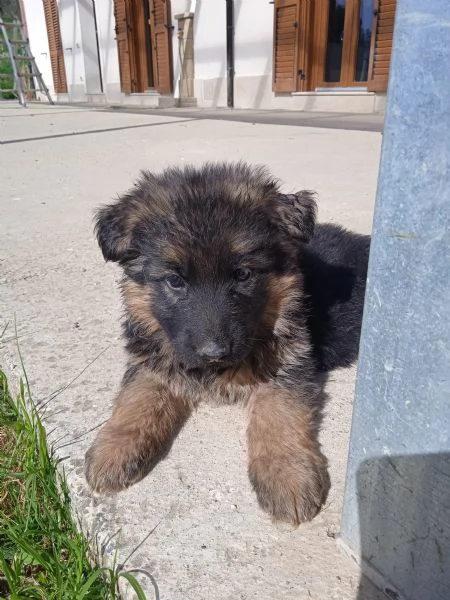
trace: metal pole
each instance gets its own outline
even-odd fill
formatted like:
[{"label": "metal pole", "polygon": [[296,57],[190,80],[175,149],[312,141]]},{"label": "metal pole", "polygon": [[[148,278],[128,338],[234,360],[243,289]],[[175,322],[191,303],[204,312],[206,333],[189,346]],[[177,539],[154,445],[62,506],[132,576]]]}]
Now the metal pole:
[{"label": "metal pole", "polygon": [[100,92],[102,93],[104,92],[103,81],[102,68],[100,50],[99,40],[98,27],[95,0],[92,0],[92,11],[95,31],[97,58],[99,74]]},{"label": "metal pole", "polygon": [[449,103],[450,81],[450,0],[398,0],[394,33],[394,43],[368,277],[342,524],[342,541],[362,562],[363,569],[391,598],[413,600],[448,600],[450,596],[450,118]]},{"label": "metal pole", "polygon": [[234,107],[234,29],[234,0],[226,0],[226,39],[227,61],[227,105],[230,109]]}]

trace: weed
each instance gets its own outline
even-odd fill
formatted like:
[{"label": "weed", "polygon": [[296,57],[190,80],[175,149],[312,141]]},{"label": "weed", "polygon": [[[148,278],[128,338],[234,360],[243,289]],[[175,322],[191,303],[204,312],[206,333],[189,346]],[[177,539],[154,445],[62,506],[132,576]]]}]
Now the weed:
[{"label": "weed", "polygon": [[62,469],[57,468],[58,460],[53,451],[48,447],[46,433],[37,410],[32,400],[27,379],[20,381],[20,392],[14,399],[9,389],[6,375],[0,370],[0,598],[18,600],[23,598],[49,600],[96,600],[120,598],[118,583],[121,578],[126,579],[135,592],[138,600],[145,600],[145,595],[135,577],[129,572],[117,573],[114,568],[101,567],[93,556],[88,540],[77,527],[71,511],[68,487]]}]

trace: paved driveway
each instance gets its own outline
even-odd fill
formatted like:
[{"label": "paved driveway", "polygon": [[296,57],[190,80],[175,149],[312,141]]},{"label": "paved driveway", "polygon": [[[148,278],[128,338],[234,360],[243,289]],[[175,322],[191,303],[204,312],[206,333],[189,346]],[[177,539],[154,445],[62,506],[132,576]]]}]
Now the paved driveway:
[{"label": "paved driveway", "polygon": [[[83,481],[83,455],[94,434],[90,430],[106,418],[122,374],[124,358],[120,339],[120,302],[116,283],[120,274],[114,265],[105,265],[92,235],[92,210],[128,187],[141,168],[160,169],[170,163],[201,162],[207,159],[238,159],[266,163],[285,183],[285,190],[312,188],[320,194],[319,219],[336,221],[362,232],[370,232],[381,138],[378,132],[351,131],[202,119],[94,110],[61,106],[38,106],[25,109],[7,103],[0,106],[0,196],[1,231],[0,240],[0,313],[2,322],[12,322],[0,343],[0,361],[7,370],[20,373],[13,334],[15,316],[22,350],[36,401],[49,398],[45,421],[51,438],[64,460],[76,507],[86,528],[101,541],[122,530],[104,549],[111,555],[115,541],[119,541],[121,562],[135,549],[125,566],[146,568],[153,576],[163,600],[371,600],[380,597],[368,583],[360,587],[358,567],[338,549],[334,536],[339,530],[354,382],[354,369],[333,373],[327,388],[330,396],[322,438],[330,462],[332,488],[326,508],[312,523],[293,530],[275,526],[258,508],[246,476],[245,417],[242,407],[202,407],[179,436],[169,457],[142,482],[118,497],[105,501],[89,497]],[[154,585],[148,583],[149,599]]]}]

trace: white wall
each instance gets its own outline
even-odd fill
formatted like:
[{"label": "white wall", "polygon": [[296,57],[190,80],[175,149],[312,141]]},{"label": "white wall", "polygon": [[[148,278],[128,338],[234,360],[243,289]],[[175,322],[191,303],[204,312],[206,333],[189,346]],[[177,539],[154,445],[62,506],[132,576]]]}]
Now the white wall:
[{"label": "white wall", "polygon": [[235,73],[237,77],[246,76],[257,76],[270,74],[272,69],[274,5],[269,4],[268,0],[235,0]]},{"label": "white wall", "polygon": [[35,57],[37,66],[43,77],[44,81],[50,92],[53,98],[55,98],[53,81],[47,33],[43,3],[35,0],[25,0],[24,5],[26,22],[30,43],[31,54]]},{"label": "white wall", "polygon": [[235,79],[234,94],[235,106],[241,108],[266,108],[272,105],[274,97],[272,91],[273,28],[274,10],[274,5],[265,0],[235,0]]},{"label": "white wall", "polygon": [[[176,14],[194,11],[195,94],[200,106],[226,106],[227,77],[226,64],[226,4],[224,0],[171,0],[171,8],[173,29],[172,42],[174,85],[175,97],[179,97],[179,86],[180,69]],[[271,87],[273,25],[273,5],[264,0],[235,0],[235,107],[269,107],[273,105],[274,97]],[[71,100],[85,100],[87,93],[95,93],[98,86],[98,65],[96,44],[91,13],[92,0],[59,0],[60,20],[66,71]],[[125,97],[120,91],[120,78],[113,5],[113,0],[95,0],[101,71],[105,96],[108,102],[123,102]],[[25,0],[29,31],[35,54],[48,85],[52,83],[50,62],[42,1]],[[83,27],[79,24],[81,15]]]},{"label": "white wall", "polygon": [[120,76],[118,54],[116,39],[113,0],[96,0],[95,4],[96,8],[97,24],[100,52],[100,59],[103,81],[104,91],[109,101],[120,101],[123,96],[120,89]]},{"label": "white wall", "polygon": [[[100,94],[100,76],[98,64],[98,55],[92,6],[92,0],[58,0],[62,44],[70,101],[86,101],[86,94]],[[113,0],[95,0],[101,74],[104,89],[109,101],[122,101],[123,95],[120,90],[120,79],[117,47],[115,37],[115,22],[113,8]],[[31,47],[47,85],[53,89],[53,84],[46,26],[42,0],[24,0],[25,11]]]},{"label": "white wall", "polygon": [[194,34],[195,70],[196,78],[203,79],[211,79],[226,76],[226,10],[225,0],[198,0],[196,6]]},{"label": "white wall", "polygon": [[[68,90],[68,98],[72,101],[85,101],[87,92],[96,94],[100,92],[100,77],[98,63],[98,57],[92,7],[92,0],[59,0],[58,5],[63,52]],[[47,86],[51,89],[54,98],[53,82],[45,17],[42,0],[24,0],[25,14],[30,42],[31,50],[36,59],[38,67],[42,73]],[[109,0],[96,0],[100,4],[105,5],[112,4]]]},{"label": "white wall", "polygon": [[69,90],[69,96],[71,101],[84,101],[86,91],[85,78],[85,70],[79,14],[77,0],[59,0],[58,7],[59,5],[60,27],[67,82]]},{"label": "white wall", "polygon": [[[264,105],[271,90],[272,49],[273,33],[273,5],[266,0],[234,0],[234,12],[235,88],[235,107],[256,107]],[[227,73],[226,52],[226,0],[198,0],[194,30],[195,68],[195,87],[197,99],[200,106],[226,106]]]},{"label": "white wall", "polygon": [[99,61],[99,53],[97,47],[97,43],[95,27],[95,21],[94,4],[93,0],[78,0],[77,4],[79,16],[85,72],[86,94],[102,94]]},{"label": "white wall", "polygon": [[226,5],[225,0],[198,0],[194,20],[194,45],[195,67],[195,94],[200,106],[226,106]]}]

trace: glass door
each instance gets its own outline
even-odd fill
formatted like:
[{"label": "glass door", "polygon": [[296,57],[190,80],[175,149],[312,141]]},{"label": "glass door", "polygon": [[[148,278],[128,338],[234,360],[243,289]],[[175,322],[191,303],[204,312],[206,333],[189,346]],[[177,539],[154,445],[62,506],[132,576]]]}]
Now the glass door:
[{"label": "glass door", "polygon": [[371,47],[372,35],[375,29],[376,17],[376,13],[374,5],[374,0],[360,0],[358,20],[357,23],[357,37],[356,60],[354,75],[355,82],[366,82],[368,79]]},{"label": "glass door", "polygon": [[315,30],[316,46],[315,55],[313,59],[313,87],[364,87],[368,77],[371,43],[374,24],[374,0],[316,0]]},{"label": "glass door", "polygon": [[328,23],[326,39],[325,70],[324,68],[324,81],[328,83],[337,83],[341,82],[342,63],[344,43],[345,25],[345,19],[347,4],[347,0],[329,0],[328,15]]}]

